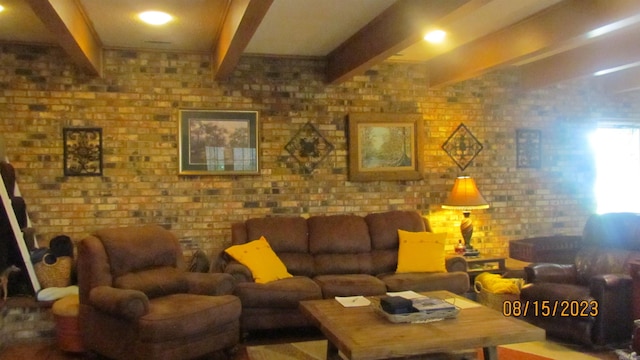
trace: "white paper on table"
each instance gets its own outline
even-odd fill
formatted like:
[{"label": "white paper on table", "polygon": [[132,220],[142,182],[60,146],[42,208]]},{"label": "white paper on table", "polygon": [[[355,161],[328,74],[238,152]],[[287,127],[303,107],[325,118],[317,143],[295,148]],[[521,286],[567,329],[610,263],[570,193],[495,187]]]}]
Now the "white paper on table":
[{"label": "white paper on table", "polygon": [[363,296],[350,296],[344,297],[336,296],[335,299],[341,304],[345,307],[356,307],[367,306],[371,303],[370,300]]},{"label": "white paper on table", "polygon": [[447,299],[442,299],[445,301],[456,306],[457,307],[461,309],[465,309],[478,307],[481,305],[473,301],[459,298],[445,298]]},{"label": "white paper on table", "polygon": [[397,296],[402,297],[409,300],[417,298],[424,298],[425,296],[413,291],[409,290],[409,291],[389,292],[385,293],[389,296]]}]

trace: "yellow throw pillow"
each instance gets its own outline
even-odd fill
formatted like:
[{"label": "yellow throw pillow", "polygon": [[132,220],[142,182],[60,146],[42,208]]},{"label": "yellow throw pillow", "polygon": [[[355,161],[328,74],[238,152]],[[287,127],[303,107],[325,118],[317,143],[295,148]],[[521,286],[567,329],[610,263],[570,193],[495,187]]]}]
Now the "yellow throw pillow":
[{"label": "yellow throw pillow", "polygon": [[396,272],[400,273],[413,272],[446,272],[444,247],[445,245],[446,233],[414,232],[410,232],[402,230],[398,230],[399,239],[398,264]]},{"label": "yellow throw pillow", "polygon": [[224,251],[236,260],[250,269],[256,283],[267,283],[275,280],[293,277],[287,270],[286,267],[269,245],[266,239],[263,236],[258,239],[245,244],[231,246]]}]

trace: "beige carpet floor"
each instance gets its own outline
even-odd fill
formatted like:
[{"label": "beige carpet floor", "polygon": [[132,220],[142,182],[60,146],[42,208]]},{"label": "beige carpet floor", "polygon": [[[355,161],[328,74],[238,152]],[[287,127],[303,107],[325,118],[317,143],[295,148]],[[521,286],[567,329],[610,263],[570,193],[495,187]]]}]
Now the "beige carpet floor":
[{"label": "beige carpet floor", "polygon": [[[569,347],[549,341],[541,341],[518,344],[499,346],[498,351],[499,360],[544,360],[548,359],[555,360],[585,360],[616,359],[617,357],[611,352],[588,354],[574,350]],[[316,341],[309,341],[267,345],[251,346],[247,347],[247,353],[250,360],[324,360],[326,356],[326,339]],[[473,360],[482,360],[482,352],[470,350],[451,354],[436,354],[424,357],[417,357],[414,359]]]}]

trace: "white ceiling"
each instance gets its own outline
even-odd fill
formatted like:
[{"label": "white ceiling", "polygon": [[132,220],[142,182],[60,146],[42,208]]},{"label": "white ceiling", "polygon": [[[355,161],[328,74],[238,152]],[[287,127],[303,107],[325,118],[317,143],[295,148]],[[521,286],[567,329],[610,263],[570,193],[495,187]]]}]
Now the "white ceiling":
[{"label": "white ceiling", "polygon": [[[109,48],[210,53],[215,67],[219,66],[227,76],[241,54],[326,57],[328,64],[328,82],[340,82],[381,61],[388,60],[424,63],[434,70],[433,85],[445,84],[466,79],[504,66],[520,66],[529,77],[530,86],[545,86],[536,78],[549,78],[553,81],[589,75],[604,68],[629,64],[639,74],[620,78],[628,82],[630,78],[640,78],[640,50],[629,54],[640,33],[640,1],[633,0],[244,0],[0,0],[5,9],[0,15],[0,42],[55,45],[63,47],[80,66],[100,76],[99,52]],[[143,24],[135,16],[143,10],[162,10],[176,17],[167,27],[156,27]],[[619,49],[603,48],[587,36],[588,32],[609,24],[623,25],[616,35],[602,36],[600,43],[621,43]],[[446,43],[434,46],[421,40],[422,34],[435,26],[448,32]],[[635,85],[625,85],[626,89],[640,88],[640,81]]]}]

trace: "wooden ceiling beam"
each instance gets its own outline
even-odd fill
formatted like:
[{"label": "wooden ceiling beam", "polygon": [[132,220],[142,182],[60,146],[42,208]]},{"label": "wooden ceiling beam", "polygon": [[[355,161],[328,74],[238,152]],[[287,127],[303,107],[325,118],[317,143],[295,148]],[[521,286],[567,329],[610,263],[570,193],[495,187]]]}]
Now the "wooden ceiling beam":
[{"label": "wooden ceiling beam", "polygon": [[60,45],[76,64],[85,71],[92,75],[102,76],[102,45],[89,22],[87,21],[83,10],[79,7],[75,1],[61,0],[27,0],[27,2],[46,27],[54,34]]},{"label": "wooden ceiling beam", "polygon": [[227,78],[231,75],[237,64],[242,54],[274,0],[230,0],[228,10],[222,25],[220,33],[213,52],[213,71],[215,80],[222,80]]},{"label": "wooden ceiling beam", "polygon": [[520,22],[458,48],[450,52],[436,57],[426,63],[431,73],[430,84],[433,88],[469,79],[500,67],[516,64],[522,64],[535,60],[541,59],[559,52],[576,47],[589,39],[588,32],[613,24],[620,27],[629,26],[624,21],[630,19],[629,14],[640,14],[640,2],[632,0],[567,0],[540,12]]},{"label": "wooden ceiling beam", "polygon": [[599,40],[571,50],[567,51],[521,66],[521,86],[523,90],[532,90],[548,86],[566,80],[592,76],[598,72],[628,66],[636,66],[640,60],[640,44],[637,40],[640,35],[639,31],[633,32],[626,31]]},{"label": "wooden ceiling beam", "polygon": [[370,67],[387,59],[392,55],[421,40],[426,27],[442,21],[448,17],[457,17],[470,10],[463,5],[470,3],[472,8],[475,4],[486,3],[486,0],[432,0],[428,1],[420,0],[399,0],[334,50],[327,57],[327,78],[330,83],[336,84],[363,72]]},{"label": "wooden ceiling beam", "polygon": [[640,64],[636,64],[639,66],[634,66],[624,70],[614,72],[604,75],[595,77],[594,80],[606,93],[615,94],[640,90]]}]

